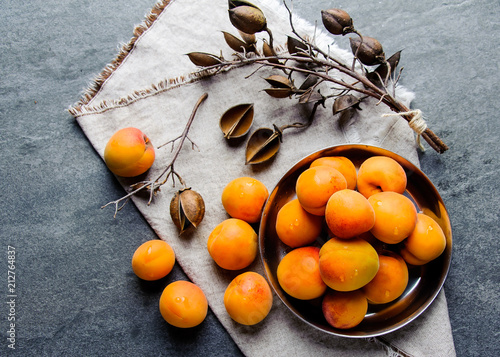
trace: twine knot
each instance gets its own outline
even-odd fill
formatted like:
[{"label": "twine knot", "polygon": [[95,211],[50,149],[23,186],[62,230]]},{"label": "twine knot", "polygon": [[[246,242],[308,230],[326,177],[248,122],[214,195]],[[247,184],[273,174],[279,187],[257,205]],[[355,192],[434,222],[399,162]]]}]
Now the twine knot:
[{"label": "twine knot", "polygon": [[427,128],[427,124],[423,117],[421,109],[416,109],[409,111],[405,112],[391,113],[387,113],[382,115],[383,117],[404,116],[408,115],[412,115],[412,119],[408,122],[409,126],[417,133],[416,141],[420,148],[424,151],[425,149],[421,143],[420,138]]}]

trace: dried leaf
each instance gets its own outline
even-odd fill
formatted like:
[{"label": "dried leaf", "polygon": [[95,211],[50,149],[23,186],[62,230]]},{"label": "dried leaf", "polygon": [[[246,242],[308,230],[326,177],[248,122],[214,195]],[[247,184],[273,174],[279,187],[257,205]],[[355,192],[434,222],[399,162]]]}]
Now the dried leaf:
[{"label": "dried leaf", "polygon": [[281,141],[282,134],[275,126],[275,129],[265,128],[260,128],[253,133],[249,139],[246,149],[246,164],[259,164],[267,161],[276,155],[279,150]]},{"label": "dried leaf", "polygon": [[223,133],[225,138],[229,139],[238,138],[243,136],[247,134],[253,122],[254,114],[254,107],[253,103],[251,104],[240,104],[232,107],[227,110],[221,117],[219,123],[221,129]]}]

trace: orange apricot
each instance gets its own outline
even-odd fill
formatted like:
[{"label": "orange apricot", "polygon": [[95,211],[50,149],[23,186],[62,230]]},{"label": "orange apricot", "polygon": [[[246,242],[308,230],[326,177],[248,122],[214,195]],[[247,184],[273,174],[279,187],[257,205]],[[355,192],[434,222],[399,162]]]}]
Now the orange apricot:
[{"label": "orange apricot", "polygon": [[359,167],[357,179],[357,190],[367,198],[376,193],[388,191],[400,193],[404,193],[407,183],[407,178],[406,173],[402,166],[395,160],[389,157],[381,156],[374,156],[365,160]]},{"label": "orange apricot", "polygon": [[272,293],[268,283],[263,276],[255,272],[248,271],[239,275],[232,280],[226,289],[224,295],[224,303],[226,310],[231,318],[237,322],[244,325],[254,325],[262,321],[269,313],[271,309],[273,301]]},{"label": "orange apricot", "polygon": [[327,322],[333,327],[340,329],[350,329],[360,324],[363,320],[368,310],[368,303],[366,298],[362,291],[358,290],[346,292],[333,291],[329,290],[323,299],[322,304],[322,308],[323,314]]},{"label": "orange apricot", "polygon": [[326,291],[327,287],[321,277],[319,270],[319,247],[308,246],[295,249],[286,254],[280,262],[277,269],[277,276],[279,284],[285,292],[296,299],[305,300],[309,300],[317,298],[323,295]]},{"label": "orange apricot", "polygon": [[276,232],[280,240],[287,245],[293,248],[312,244],[321,233],[323,218],[309,213],[302,207],[298,199],[293,199],[281,207],[276,216]]},{"label": "orange apricot", "polygon": [[402,241],[411,234],[415,227],[417,216],[416,208],[412,201],[404,195],[397,193],[396,192],[379,192],[369,197],[368,199],[375,213],[375,223],[373,227],[370,231],[376,238],[385,243],[390,244],[396,244]]},{"label": "orange apricot", "polygon": [[175,263],[175,252],[167,242],[160,240],[150,240],[140,245],[133,254],[132,261],[132,268],[135,274],[140,278],[144,280],[151,281],[161,279],[170,273]]},{"label": "orange apricot", "polygon": [[338,238],[348,239],[359,235],[370,230],[373,226],[375,222],[375,214],[373,209],[369,202],[363,195],[356,191],[348,189],[343,189],[332,194],[327,203],[325,213],[326,222],[332,234]]},{"label": "orange apricot", "polygon": [[346,157],[340,156],[333,156],[329,157],[322,157],[315,160],[310,164],[310,167],[319,166],[323,165],[330,166],[338,170],[343,175],[347,182],[347,188],[353,190],[356,188],[357,180],[357,173],[356,168],[352,161]]},{"label": "orange apricot", "polygon": [[161,295],[159,303],[160,312],[163,318],[171,325],[181,328],[189,328],[197,326],[204,321],[208,311],[208,303],[205,295],[201,289],[196,285],[190,282],[181,280],[170,283],[164,290]]},{"label": "orange apricot", "polygon": [[239,177],[228,183],[223,190],[221,200],[224,208],[231,217],[241,219],[249,223],[254,223],[259,222],[263,206],[269,195],[267,188],[263,183],[256,179],[249,177]]},{"label": "orange apricot", "polygon": [[379,268],[379,260],[378,255],[374,248],[366,241],[360,238],[353,238],[348,240],[340,239],[333,237],[322,246],[319,253],[319,268],[321,276],[324,282],[331,288],[338,291],[352,291],[361,288],[374,278]]},{"label": "orange apricot", "polygon": [[325,212],[327,202],[332,194],[347,187],[347,182],[343,175],[335,168],[328,166],[315,166],[307,169],[300,174],[296,182],[296,194],[299,201],[305,210],[312,214],[316,215],[323,216]]},{"label": "orange apricot", "polygon": [[209,236],[207,243],[207,248],[209,253],[215,262],[222,268],[229,270],[239,270],[248,267],[255,259],[258,251],[257,234],[250,224],[240,219],[230,218],[222,222],[216,226]]},{"label": "orange apricot", "polygon": [[402,295],[406,288],[408,283],[409,275],[407,266],[402,257],[392,252],[385,252],[379,255],[379,270],[372,280],[362,288],[368,301],[373,304],[384,304],[393,301]]},{"label": "orange apricot", "polygon": [[124,177],[132,177],[137,176],[147,171],[152,165],[155,159],[155,153],[154,148],[150,140],[140,129],[129,127],[117,131],[109,140],[104,151],[104,160],[108,168],[116,175]]},{"label": "orange apricot", "polygon": [[442,229],[434,219],[427,215],[422,213],[417,213],[417,222],[414,230],[404,242],[404,246],[400,252],[406,262],[413,265],[423,265],[439,257],[445,249],[446,245],[446,238]]}]

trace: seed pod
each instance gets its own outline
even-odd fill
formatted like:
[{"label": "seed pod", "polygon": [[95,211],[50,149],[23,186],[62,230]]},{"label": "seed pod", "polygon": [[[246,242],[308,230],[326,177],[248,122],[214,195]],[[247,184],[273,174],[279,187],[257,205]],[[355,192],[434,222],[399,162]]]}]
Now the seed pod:
[{"label": "seed pod", "polygon": [[244,42],[250,45],[254,45],[256,42],[256,38],[255,34],[248,34],[243,32],[239,30],[238,31],[239,33]]},{"label": "seed pod", "polygon": [[390,65],[391,74],[394,72],[398,65],[400,60],[401,51],[398,51],[390,57],[384,62],[377,67],[374,71],[367,73],[367,77],[372,83],[376,85],[380,88],[383,87],[380,79],[385,80],[388,74],[389,69],[388,65]]},{"label": "seed pod", "polygon": [[279,150],[282,138],[282,133],[275,125],[274,130],[269,128],[261,128],[255,131],[250,137],[246,147],[246,164],[258,164],[266,162],[276,155]]},{"label": "seed pod", "polygon": [[232,139],[241,137],[247,134],[253,122],[254,114],[254,104],[239,104],[228,109],[220,118],[219,125],[226,139]]},{"label": "seed pod", "polygon": [[314,75],[309,74],[306,78],[302,84],[299,88],[299,90],[306,90],[313,86],[317,83],[318,79],[318,77]]},{"label": "seed pod", "polygon": [[170,214],[173,221],[176,226],[180,231],[180,235],[189,228],[192,227],[196,228],[201,222],[205,213],[205,205],[202,196],[198,193],[190,188],[185,188],[176,192],[170,203]]},{"label": "seed pod", "polygon": [[239,6],[245,6],[258,7],[248,1],[244,0],[228,0],[228,5],[229,9],[232,9]]},{"label": "seed pod", "polygon": [[292,89],[286,88],[267,88],[263,90],[269,95],[274,98],[278,98],[280,99],[289,97],[295,93],[296,92]]},{"label": "seed pod", "polygon": [[321,11],[322,21],[325,27],[331,34],[336,35],[345,35],[354,32],[353,22],[349,14],[343,10],[334,8],[335,9],[323,10]]},{"label": "seed pod", "polygon": [[353,95],[348,94],[339,97],[334,101],[333,108],[333,115],[335,115],[348,109],[354,108],[355,109],[360,109],[358,104],[362,101],[361,100]]},{"label": "seed pod", "polygon": [[206,67],[216,65],[221,63],[221,58],[211,54],[200,52],[192,52],[187,54],[192,63],[193,63],[197,66]]},{"label": "seed pod", "polygon": [[284,88],[293,89],[294,87],[292,82],[286,77],[279,75],[271,75],[271,76],[264,79],[272,86],[278,88]]},{"label": "seed pod", "polygon": [[223,31],[224,38],[229,47],[235,51],[242,53],[245,52],[251,52],[255,51],[255,47],[252,45],[247,44],[247,43],[233,35],[227,32]]},{"label": "seed pod", "polygon": [[[263,40],[263,45],[262,50],[265,57],[271,57],[276,56],[276,53],[274,49],[268,44],[266,40]],[[268,59],[268,62],[276,64],[278,64],[280,63],[278,59],[274,58],[270,58],[272,59]]]},{"label": "seed pod", "polygon": [[317,91],[310,88],[308,88],[299,98],[299,103],[302,104],[321,101],[325,99],[326,98]]},{"label": "seed pod", "polygon": [[363,42],[358,38],[350,38],[350,43],[353,55],[354,53],[360,61],[362,63],[369,66],[379,64],[383,62],[385,57],[382,46],[379,41],[371,37],[363,36]]},{"label": "seed pod", "polygon": [[307,56],[308,48],[303,42],[296,39],[290,36],[288,36],[287,40],[287,44],[288,52],[292,55],[303,56]]},{"label": "seed pod", "polygon": [[262,11],[258,7],[245,5],[241,5],[229,9],[229,18],[232,25],[239,30],[245,33],[250,34],[254,34],[262,31],[266,29],[267,25],[267,21]]}]

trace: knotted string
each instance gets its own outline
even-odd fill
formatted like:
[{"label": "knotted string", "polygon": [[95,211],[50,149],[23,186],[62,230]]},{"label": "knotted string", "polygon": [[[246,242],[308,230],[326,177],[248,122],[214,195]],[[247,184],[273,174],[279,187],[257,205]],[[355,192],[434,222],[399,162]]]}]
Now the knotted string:
[{"label": "knotted string", "polygon": [[417,134],[416,141],[422,151],[426,151],[422,144],[420,138],[427,128],[427,124],[424,119],[422,113],[420,109],[414,109],[416,110],[406,111],[408,112],[390,113],[382,114],[382,117],[389,117],[398,116],[413,115],[412,119],[411,119],[408,124]]}]

